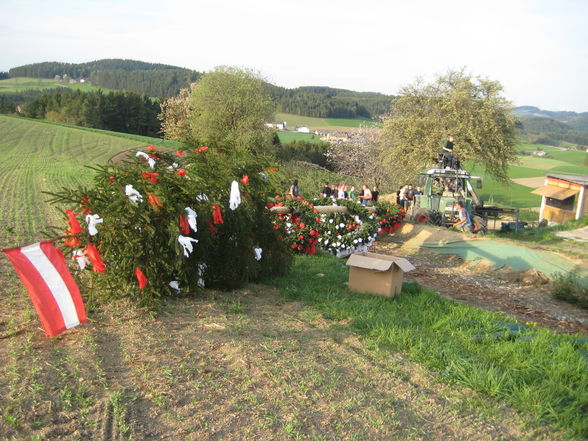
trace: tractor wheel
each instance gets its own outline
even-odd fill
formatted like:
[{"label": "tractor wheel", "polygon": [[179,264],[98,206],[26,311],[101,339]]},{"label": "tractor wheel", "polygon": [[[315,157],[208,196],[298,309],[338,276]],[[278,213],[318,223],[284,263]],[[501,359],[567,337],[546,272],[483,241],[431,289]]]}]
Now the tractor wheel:
[{"label": "tractor wheel", "polygon": [[479,216],[473,216],[472,221],[474,228],[474,232],[480,234],[484,235],[488,232],[487,226],[483,219]]},{"label": "tractor wheel", "polygon": [[442,219],[440,213],[436,211],[426,208],[419,208],[413,216],[413,221],[417,223],[425,223],[434,225],[438,226],[442,225]]}]

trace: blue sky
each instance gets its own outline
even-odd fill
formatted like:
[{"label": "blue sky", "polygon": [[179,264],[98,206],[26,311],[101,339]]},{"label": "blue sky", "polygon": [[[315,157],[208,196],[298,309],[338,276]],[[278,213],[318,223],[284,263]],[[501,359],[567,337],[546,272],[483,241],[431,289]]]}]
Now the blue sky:
[{"label": "blue sky", "polygon": [[515,105],[533,105],[550,110],[588,111],[588,1],[474,0],[416,0],[408,1],[386,0],[248,0],[181,1],[177,0],[77,0],[0,0],[0,70],[41,61],[81,62],[104,58],[126,58],[170,64],[205,71],[220,65],[234,65],[256,69],[273,83],[287,87],[319,85],[392,94],[418,77],[430,80],[436,74],[465,67],[470,73],[501,81],[506,95]]}]

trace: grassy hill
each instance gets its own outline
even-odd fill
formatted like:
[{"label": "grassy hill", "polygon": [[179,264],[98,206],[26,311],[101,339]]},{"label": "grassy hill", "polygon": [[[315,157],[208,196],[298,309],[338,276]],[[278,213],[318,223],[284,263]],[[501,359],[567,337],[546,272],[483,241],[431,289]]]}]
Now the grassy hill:
[{"label": "grassy hill", "polygon": [[59,190],[63,187],[79,184],[90,184],[94,172],[82,166],[104,164],[113,156],[121,152],[135,147],[158,143],[158,139],[74,127],[0,115],[0,153],[2,157],[0,164],[0,246],[20,245],[24,242],[43,238],[42,231],[50,224],[60,219],[61,214],[45,202],[47,196],[42,192]]},{"label": "grassy hill", "polygon": [[88,83],[83,83],[65,84],[58,80],[42,78],[36,78],[18,77],[8,79],[0,80],[0,94],[13,93],[31,90],[47,90],[59,88],[66,88],[74,90],[90,91],[99,89]]}]

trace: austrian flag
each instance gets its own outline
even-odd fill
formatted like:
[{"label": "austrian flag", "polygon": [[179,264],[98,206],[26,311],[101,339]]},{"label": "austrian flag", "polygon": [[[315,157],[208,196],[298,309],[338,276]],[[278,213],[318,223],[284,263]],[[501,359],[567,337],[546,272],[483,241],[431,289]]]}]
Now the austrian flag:
[{"label": "austrian flag", "polygon": [[3,250],[12,263],[17,273],[27,289],[47,336],[52,337],[57,335],[64,331],[87,321],[86,314],[82,298],[78,288],[66,265],[64,255],[50,242],[41,242],[23,247]]}]

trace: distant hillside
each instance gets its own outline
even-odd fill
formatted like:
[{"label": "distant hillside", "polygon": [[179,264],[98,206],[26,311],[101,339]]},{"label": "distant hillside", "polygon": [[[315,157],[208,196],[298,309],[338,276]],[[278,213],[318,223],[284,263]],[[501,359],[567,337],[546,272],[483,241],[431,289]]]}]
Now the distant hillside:
[{"label": "distant hillside", "polygon": [[[87,78],[93,86],[115,90],[128,90],[153,97],[169,97],[177,95],[180,89],[185,88],[200,77],[200,72],[175,66],[124,59],[105,59],[78,64],[70,63],[46,62],[31,64],[10,69],[9,73],[10,77],[54,78],[66,75],[70,78]],[[354,91],[327,87],[312,86],[289,89],[269,84],[269,91],[276,103],[278,112],[288,113],[321,118],[365,118],[372,119],[388,111],[393,97],[379,93]]]},{"label": "distant hillside", "polygon": [[571,129],[588,132],[588,112],[579,113],[570,111],[553,111],[543,110],[537,107],[531,106],[522,106],[516,108],[514,112],[516,116],[522,119],[541,118],[545,118],[550,119],[564,123]]},{"label": "distant hillside", "polygon": [[107,89],[132,91],[141,94],[146,94],[152,97],[169,97],[177,95],[179,91],[198,79],[202,73],[196,71],[175,66],[124,59],[103,59],[80,64],[52,62],[46,62],[31,64],[10,69],[8,74],[12,77],[56,78],[56,76],[75,79],[84,78],[88,79],[94,86]]},{"label": "distant hillside", "polygon": [[557,145],[568,143],[584,146],[588,146],[588,112],[579,113],[568,111],[553,111],[543,110],[537,107],[531,106],[522,106],[515,108],[514,113],[521,120],[519,126],[519,133],[523,139],[529,142],[538,144]]}]

